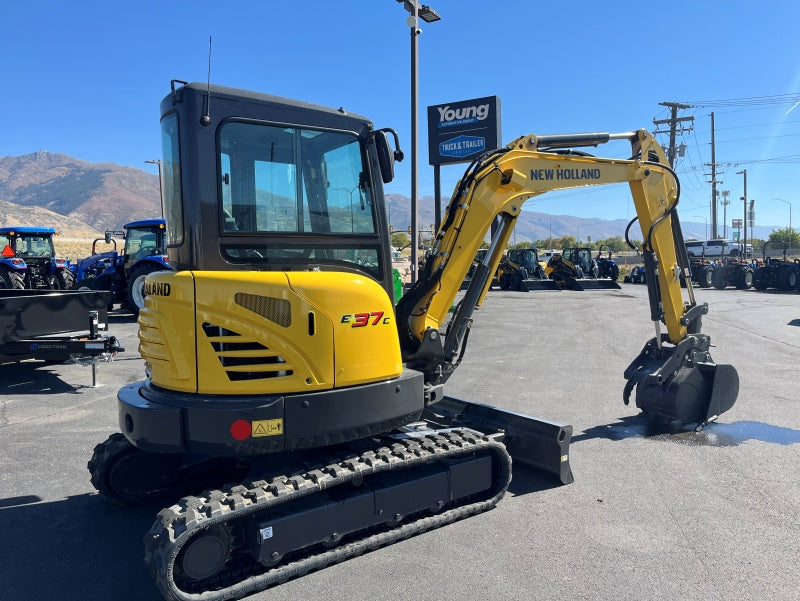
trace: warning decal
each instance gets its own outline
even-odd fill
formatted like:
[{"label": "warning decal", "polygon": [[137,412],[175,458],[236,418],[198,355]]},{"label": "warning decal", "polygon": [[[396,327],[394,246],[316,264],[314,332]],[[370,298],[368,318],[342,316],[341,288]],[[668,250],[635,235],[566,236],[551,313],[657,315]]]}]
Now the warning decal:
[{"label": "warning decal", "polygon": [[282,435],[283,433],[283,419],[274,419],[270,420],[258,420],[252,422],[252,437],[260,437]]}]

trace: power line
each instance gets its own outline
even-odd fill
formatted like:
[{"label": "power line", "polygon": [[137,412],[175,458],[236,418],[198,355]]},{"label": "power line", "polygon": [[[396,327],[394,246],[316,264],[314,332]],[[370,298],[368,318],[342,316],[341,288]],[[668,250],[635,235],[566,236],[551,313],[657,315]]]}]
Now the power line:
[{"label": "power line", "polygon": [[685,104],[705,108],[735,106],[762,106],[791,105],[800,102],[800,94],[792,93],[767,96],[762,96],[738,98],[729,99],[692,101]]}]

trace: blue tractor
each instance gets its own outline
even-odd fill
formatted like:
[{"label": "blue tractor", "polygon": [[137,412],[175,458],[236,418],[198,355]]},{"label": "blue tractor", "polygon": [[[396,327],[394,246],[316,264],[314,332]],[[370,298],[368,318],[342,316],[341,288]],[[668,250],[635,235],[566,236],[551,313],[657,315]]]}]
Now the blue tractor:
[{"label": "blue tractor", "polygon": [[[125,231],[105,231],[105,243],[115,245],[113,250],[97,253],[96,248],[99,238],[93,242],[92,255],[77,262],[75,269],[76,288],[94,290],[111,290],[111,305],[120,304],[137,316],[144,303],[144,285],[146,275],[153,272],[171,269],[166,254],[166,223],[164,219],[151,219],[131,222],[123,226]],[[124,247],[121,254],[117,249],[115,236],[124,236]]]},{"label": "blue tractor", "polygon": [[[616,261],[612,257],[612,249],[606,244],[600,246],[597,256],[595,260],[598,267],[598,277],[603,278],[609,278],[615,282],[618,280],[620,273],[619,267]],[[607,253],[606,257],[601,256],[604,248],[606,249]]]},{"label": "blue tractor", "polygon": [[57,234],[54,228],[24,226],[0,227],[0,288],[15,289],[37,289],[66,290],[73,288],[74,278],[67,258],[56,257],[53,239]]}]

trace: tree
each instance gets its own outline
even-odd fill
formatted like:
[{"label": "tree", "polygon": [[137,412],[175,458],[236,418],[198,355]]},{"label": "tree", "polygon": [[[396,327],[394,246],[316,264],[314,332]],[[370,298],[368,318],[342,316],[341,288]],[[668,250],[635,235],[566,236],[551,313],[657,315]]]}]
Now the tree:
[{"label": "tree", "polygon": [[774,230],[770,233],[768,241],[778,243],[788,244],[788,248],[800,248],[800,234],[789,228],[782,228],[784,229]]},{"label": "tree", "polygon": [[609,248],[614,252],[621,252],[626,250],[630,250],[627,244],[622,236],[617,236],[599,240],[594,243],[594,247],[598,249],[604,244],[607,248],[602,249],[605,251]]},{"label": "tree", "polygon": [[566,235],[554,241],[553,248],[562,249],[574,247],[578,247],[578,241],[574,236]]},{"label": "tree", "polygon": [[409,246],[411,241],[407,233],[400,231],[402,232],[393,232],[391,235],[391,246],[397,249],[401,249]]},{"label": "tree", "polygon": [[545,249],[549,250],[554,248],[557,240],[551,237],[546,238],[548,239],[541,240],[537,240],[532,244],[536,247],[541,249]]}]

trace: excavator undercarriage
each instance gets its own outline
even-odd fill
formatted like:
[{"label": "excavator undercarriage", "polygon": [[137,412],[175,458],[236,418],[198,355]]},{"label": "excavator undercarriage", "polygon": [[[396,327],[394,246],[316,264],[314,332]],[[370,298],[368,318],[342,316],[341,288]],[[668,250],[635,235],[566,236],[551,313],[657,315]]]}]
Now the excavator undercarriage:
[{"label": "excavator undercarriage", "polygon": [[548,472],[564,485],[573,481],[568,454],[572,428],[448,396],[422,412],[421,418],[384,435],[368,437],[327,447],[323,453],[309,450],[265,458],[207,457],[185,454],[154,454],[139,450],[118,433],[96,447],[89,467],[93,483],[106,498],[122,506],[178,497],[193,488],[204,492],[184,497],[161,511],[145,538],[145,563],[165,599],[234,599],[496,506],[510,484],[512,456],[518,467],[525,465]]},{"label": "excavator undercarriage", "polygon": [[465,428],[429,434],[411,424],[403,432],[355,446],[364,447],[330,461],[289,473],[184,498],[161,512],[145,538],[145,563],[166,599],[192,599],[201,594],[203,599],[228,599],[242,596],[493,507],[503,495],[511,479],[511,460],[502,444]]}]

